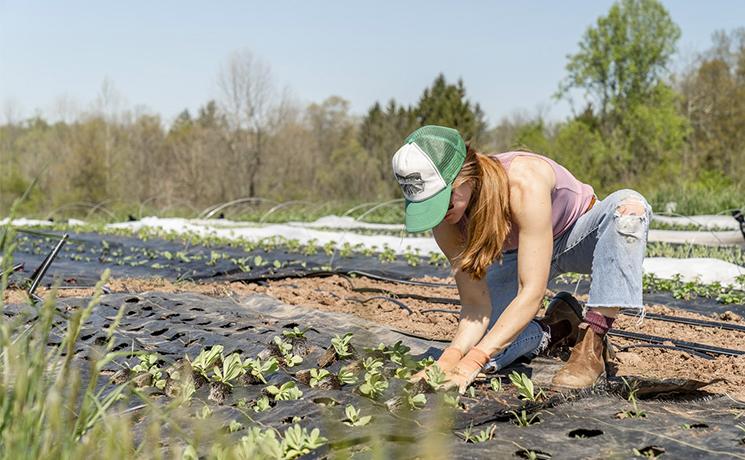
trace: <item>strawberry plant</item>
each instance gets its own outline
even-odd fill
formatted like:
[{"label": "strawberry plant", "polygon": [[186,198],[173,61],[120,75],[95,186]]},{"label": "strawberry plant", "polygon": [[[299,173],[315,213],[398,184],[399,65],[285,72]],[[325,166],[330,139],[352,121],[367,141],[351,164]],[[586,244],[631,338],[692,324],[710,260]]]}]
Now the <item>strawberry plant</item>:
[{"label": "strawberry plant", "polygon": [[337,374],[337,377],[341,385],[348,384],[353,384],[357,383],[357,378],[354,373],[354,372],[350,370],[345,368],[341,368]]},{"label": "strawberry plant", "polygon": [[435,363],[426,370],[425,375],[425,379],[430,386],[434,389],[437,390],[443,386],[447,381],[446,375],[442,370],[439,365]]},{"label": "strawberry plant", "polygon": [[509,377],[513,385],[517,388],[520,398],[525,400],[534,402],[543,397],[546,397],[542,389],[538,389],[537,391],[531,379],[524,373],[519,374],[514,370]]},{"label": "strawberry plant", "polygon": [[332,375],[328,370],[324,369],[310,369],[310,382],[309,384],[311,388],[317,387],[321,381]]}]

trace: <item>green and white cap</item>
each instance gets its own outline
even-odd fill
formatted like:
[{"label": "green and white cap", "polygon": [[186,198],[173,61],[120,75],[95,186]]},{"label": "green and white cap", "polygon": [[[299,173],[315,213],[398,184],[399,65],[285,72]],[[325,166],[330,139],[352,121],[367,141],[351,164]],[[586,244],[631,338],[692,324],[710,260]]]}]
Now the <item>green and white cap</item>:
[{"label": "green and white cap", "polygon": [[402,189],[405,199],[405,227],[408,232],[420,232],[433,228],[441,222],[448,210],[453,182],[460,171],[466,156],[466,145],[457,130],[440,126],[430,125],[419,128],[407,137],[403,146],[393,156],[392,163],[394,174]]}]

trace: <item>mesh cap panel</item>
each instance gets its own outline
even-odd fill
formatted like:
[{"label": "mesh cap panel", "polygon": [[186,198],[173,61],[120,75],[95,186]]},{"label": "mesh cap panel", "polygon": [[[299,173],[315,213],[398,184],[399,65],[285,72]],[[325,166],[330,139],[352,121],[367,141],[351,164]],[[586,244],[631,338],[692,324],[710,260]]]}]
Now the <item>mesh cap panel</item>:
[{"label": "mesh cap panel", "polygon": [[457,130],[440,126],[430,125],[418,129],[411,134],[406,139],[407,143],[414,142],[430,157],[444,179],[448,184],[452,183],[459,172],[465,159],[466,153],[466,147],[464,142]]}]

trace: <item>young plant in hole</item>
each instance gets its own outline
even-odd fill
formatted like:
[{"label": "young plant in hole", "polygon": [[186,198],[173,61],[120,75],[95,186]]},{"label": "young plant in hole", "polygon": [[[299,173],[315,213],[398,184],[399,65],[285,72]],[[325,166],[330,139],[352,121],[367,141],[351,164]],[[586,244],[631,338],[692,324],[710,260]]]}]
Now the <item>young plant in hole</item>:
[{"label": "young plant in hole", "polygon": [[279,387],[272,385],[265,388],[266,393],[267,393],[273,397],[275,401],[286,400],[296,400],[302,398],[303,393],[299,388],[298,390],[296,383],[292,381],[290,381],[283,384]]},{"label": "young plant in hole", "polygon": [[303,339],[305,338],[305,334],[308,330],[309,329],[304,329],[302,330],[295,326],[290,330],[284,330],[282,333],[283,336],[288,338],[291,339]]},{"label": "young plant in hole", "polygon": [[364,378],[365,380],[358,389],[361,394],[371,399],[377,399],[383,395],[389,384],[385,377],[379,373],[366,373]]},{"label": "young plant in hole", "polygon": [[166,385],[166,380],[157,363],[159,359],[158,355],[154,353],[140,354],[138,358],[140,362],[132,368],[132,371],[140,375],[146,376],[141,378],[144,387],[150,385],[162,391]]},{"label": "young plant in hole", "polygon": [[323,248],[324,253],[328,256],[332,256],[335,250],[335,246],[333,241],[330,241],[324,245]]},{"label": "young plant in hole", "polygon": [[320,382],[330,376],[331,374],[328,370],[324,369],[310,369],[310,380],[309,385],[312,389],[319,385]]},{"label": "young plant in hole", "polygon": [[342,421],[345,425],[354,427],[365,426],[372,420],[372,416],[361,416],[359,410],[355,408],[352,404],[348,404],[345,409],[345,417]]},{"label": "young plant in hole", "polygon": [[525,400],[534,402],[541,398],[545,397],[543,390],[539,388],[537,392],[532,380],[524,373],[519,374],[514,370],[509,377],[513,385],[517,388],[520,398]]},{"label": "young plant in hole", "polygon": [[363,359],[362,364],[366,372],[372,373],[381,371],[384,364],[382,360],[375,358],[370,357]]},{"label": "young plant in hole", "polygon": [[521,410],[520,413],[514,411],[508,411],[515,417],[514,423],[521,427],[527,427],[533,425],[536,419],[540,420],[539,417],[540,413],[533,414],[532,416],[528,416],[527,412],[525,410]]},{"label": "young plant in hole", "polygon": [[630,418],[646,418],[646,413],[639,409],[637,400],[636,395],[638,391],[638,388],[636,384],[631,384],[623,377],[621,377],[628,392],[627,400],[632,404],[632,410],[628,410],[617,413],[616,417],[621,419]]},{"label": "young plant in hole", "polygon": [[427,382],[433,389],[437,390],[443,386],[448,381],[446,377],[445,372],[441,369],[439,365],[435,363],[426,370],[425,374],[425,378]]},{"label": "young plant in hole", "polygon": [[270,400],[267,395],[263,395],[259,398],[258,398],[252,408],[255,412],[259,413],[267,411],[271,409],[271,404]]},{"label": "young plant in hole", "polygon": [[467,443],[479,443],[488,441],[492,439],[496,431],[496,424],[493,424],[486,428],[486,429],[475,432],[471,426],[462,432],[456,433],[463,437],[464,441]]},{"label": "young plant in hole", "polygon": [[501,392],[503,388],[502,387],[502,383],[500,378],[494,378],[490,379],[490,387],[493,391],[497,392]]},{"label": "young plant in hole", "polygon": [[353,334],[351,333],[347,333],[341,337],[338,335],[331,339],[331,344],[335,351],[337,357],[341,359],[353,356],[352,348],[350,344]]},{"label": "young plant in hole", "polygon": [[279,367],[278,361],[273,357],[271,357],[262,363],[260,359],[247,358],[243,363],[243,368],[246,373],[245,375],[250,377],[251,382],[245,382],[249,384],[256,382],[260,382],[266,384],[266,376],[267,376],[277,371]]},{"label": "young plant in hole", "polygon": [[313,429],[309,435],[305,428],[301,428],[300,425],[295,425],[286,430],[282,444],[282,448],[284,452],[283,458],[288,459],[293,459],[308,454],[312,451],[321,447],[327,442],[327,439],[321,436],[318,428]]},{"label": "young plant in hole", "polygon": [[348,384],[357,384],[357,378],[354,373],[350,370],[345,368],[341,368],[337,374],[337,378],[338,378],[341,385]]},{"label": "young plant in hole", "polygon": [[408,391],[409,390],[404,389],[406,400],[407,405],[410,410],[415,410],[423,408],[426,405],[427,401],[425,394],[421,393],[413,394]]},{"label": "young plant in hole", "polygon": [[222,368],[216,366],[214,369],[213,381],[210,386],[210,392],[208,398],[221,405],[225,398],[232,390],[232,382],[245,372],[242,365],[240,355],[233,353],[223,360]]},{"label": "young plant in hole", "polygon": [[199,355],[192,362],[187,355],[185,358],[191,366],[195,385],[198,388],[208,381],[208,372],[215,364],[220,357],[223,351],[223,345],[214,345],[208,350],[204,349],[200,351]]},{"label": "young plant in hole", "polygon": [[293,347],[291,343],[287,343],[279,336],[275,336],[273,341],[282,357],[284,364],[289,368],[294,366],[303,362],[303,358],[293,353]]}]

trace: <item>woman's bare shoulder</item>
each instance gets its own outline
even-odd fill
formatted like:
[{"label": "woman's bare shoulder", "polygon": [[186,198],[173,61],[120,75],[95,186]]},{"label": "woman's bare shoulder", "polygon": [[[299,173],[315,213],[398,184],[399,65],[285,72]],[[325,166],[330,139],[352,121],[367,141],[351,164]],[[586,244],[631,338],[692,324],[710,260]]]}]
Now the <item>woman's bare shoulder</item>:
[{"label": "woman's bare shoulder", "polygon": [[523,155],[515,158],[510,166],[508,175],[510,183],[510,187],[529,188],[539,185],[543,187],[547,186],[553,188],[556,180],[554,170],[548,161],[536,156]]}]

